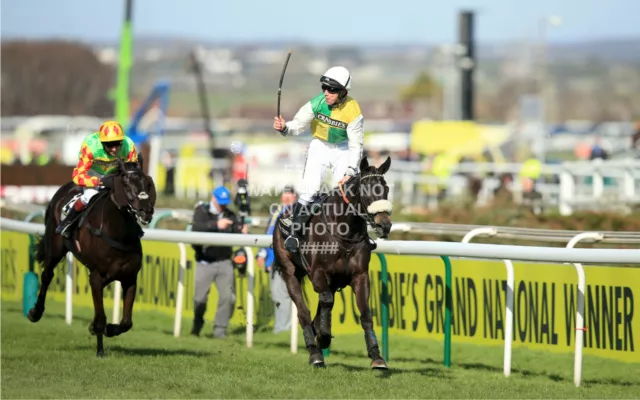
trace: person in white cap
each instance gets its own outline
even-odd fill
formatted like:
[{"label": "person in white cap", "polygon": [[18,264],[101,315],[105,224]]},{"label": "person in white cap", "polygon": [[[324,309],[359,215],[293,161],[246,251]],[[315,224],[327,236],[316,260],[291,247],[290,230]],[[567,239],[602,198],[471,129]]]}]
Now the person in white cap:
[{"label": "person in white cap", "polygon": [[352,86],[352,78],[346,67],[336,66],[331,68],[320,78],[322,93],[312,99],[303,105],[291,121],[286,122],[281,115],[274,118],[273,128],[284,136],[302,134],[310,125],[313,138],[309,146],[303,173],[303,180],[299,198],[293,208],[291,236],[286,239],[285,246],[289,252],[297,252],[301,229],[310,216],[310,212],[300,213],[301,209],[309,204],[322,183],[322,176],[326,168],[331,168],[335,182],[343,183],[356,174],[362,156],[364,135],[363,116],[358,102],[347,94]]}]

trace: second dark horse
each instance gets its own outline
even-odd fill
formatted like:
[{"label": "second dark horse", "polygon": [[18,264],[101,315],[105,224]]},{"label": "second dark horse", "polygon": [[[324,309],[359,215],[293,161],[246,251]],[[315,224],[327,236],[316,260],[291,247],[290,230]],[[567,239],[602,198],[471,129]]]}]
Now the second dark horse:
[{"label": "second dark horse", "polygon": [[[94,305],[94,318],[89,327],[90,332],[97,337],[97,356],[104,356],[103,336],[112,337],[126,332],[132,328],[132,310],[135,298],[137,277],[142,265],[142,248],[141,244],[142,230],[138,223],[145,225],[150,222],[153,216],[156,198],[156,190],[152,179],[142,171],[142,158],[139,163],[125,163],[119,158],[112,190],[103,190],[93,197],[85,210],[69,228],[74,230],[68,239],[54,232],[60,221],[62,209],[74,195],[82,193],[82,188],[70,182],[62,186],[54,195],[47,207],[45,215],[45,234],[37,243],[36,260],[42,265],[41,285],[35,306],[28,313],[28,319],[32,322],[38,322],[44,314],[47,291],[53,277],[56,266],[70,250],[79,262],[85,265],[90,271],[89,279]],[[121,283],[124,298],[123,315],[119,324],[107,324],[103,303],[103,289],[110,283],[117,280]]]}]

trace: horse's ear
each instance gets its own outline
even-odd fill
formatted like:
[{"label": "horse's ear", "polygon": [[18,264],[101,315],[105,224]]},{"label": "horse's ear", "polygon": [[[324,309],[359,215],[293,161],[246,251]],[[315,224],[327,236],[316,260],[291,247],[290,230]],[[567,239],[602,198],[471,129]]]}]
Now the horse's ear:
[{"label": "horse's ear", "polygon": [[144,171],[144,161],[143,156],[140,152],[138,155],[138,162],[140,170]]},{"label": "horse's ear", "polygon": [[369,166],[368,160],[366,156],[362,158],[359,167],[359,171],[362,172]]},{"label": "horse's ear", "polygon": [[388,156],[384,163],[378,168],[378,172],[381,174],[385,174],[389,169],[391,164],[391,160],[390,156]]}]

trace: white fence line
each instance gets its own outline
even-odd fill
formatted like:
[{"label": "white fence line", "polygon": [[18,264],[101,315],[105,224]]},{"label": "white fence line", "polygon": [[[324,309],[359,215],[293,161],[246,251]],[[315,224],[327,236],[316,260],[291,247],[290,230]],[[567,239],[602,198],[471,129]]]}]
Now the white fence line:
[{"label": "white fence line", "polygon": [[[602,240],[603,236],[600,232],[587,232],[581,233],[572,238],[565,248],[479,244],[468,243],[472,238],[479,235],[495,236],[496,232],[495,228],[485,227],[467,232],[461,243],[377,240],[377,253],[430,256],[448,255],[450,257],[459,257],[503,260],[507,269],[508,288],[507,293],[504,369],[504,376],[509,377],[511,368],[511,332],[513,316],[514,274],[511,260],[572,263],[575,267],[578,275],[578,301],[576,315],[576,343],[574,363],[574,385],[579,386],[581,381],[582,347],[584,332],[584,294],[587,280],[581,262],[590,263],[623,264],[640,263],[640,250],[614,249],[574,249],[575,245],[582,240],[589,239],[596,241]],[[174,337],[180,335],[184,297],[184,280],[186,269],[186,244],[194,244],[228,246],[244,246],[248,256],[247,274],[249,280],[247,297],[246,328],[247,347],[252,347],[253,337],[253,297],[255,270],[251,246],[265,247],[271,245],[271,235],[247,235],[150,229],[145,232],[145,240],[171,242],[176,243],[180,250],[180,274],[178,282],[174,328]],[[13,220],[0,217],[0,229],[5,230],[42,235],[44,231],[44,225]],[[66,282],[66,323],[71,324],[72,300],[72,257],[69,252]],[[291,347],[293,353],[297,353],[297,313],[295,305],[292,309]],[[115,296],[114,323],[119,302],[119,298]]]},{"label": "white fence line", "polygon": [[[434,241],[430,242],[420,241],[383,241],[377,240],[377,248],[372,252],[379,253],[403,255],[432,256],[448,255],[450,257],[459,257],[483,259],[496,259],[500,260],[505,258],[523,261],[530,261],[571,263],[575,262],[595,264],[599,263],[610,264],[627,264],[640,263],[640,250],[622,249],[583,249],[548,247],[538,247],[514,245],[479,244],[468,244]],[[272,236],[263,234],[258,235],[252,234],[208,233],[158,229],[145,230],[144,240],[190,244],[197,244],[219,246],[244,246],[267,247],[271,245]],[[0,228],[7,230],[35,234],[44,234],[44,225],[0,218]]]},{"label": "white fence line", "polygon": [[[487,226],[479,225],[424,222],[411,222],[395,221],[391,229],[392,232],[420,233],[437,236],[446,235],[463,237],[471,231],[475,229],[490,227],[496,230],[495,238],[499,238],[515,240],[527,240],[545,242],[565,243],[584,231],[543,229],[537,228],[520,228],[508,226],[491,225]],[[629,232],[599,231],[603,236],[601,243],[618,244],[640,244],[640,232]],[[186,222],[192,221],[193,210],[183,209],[177,209],[157,208],[154,220],[170,218]],[[44,207],[39,206],[5,203],[2,207],[26,212],[32,210],[32,218],[44,214]],[[249,216],[250,225],[256,227],[266,227],[267,217]]]}]

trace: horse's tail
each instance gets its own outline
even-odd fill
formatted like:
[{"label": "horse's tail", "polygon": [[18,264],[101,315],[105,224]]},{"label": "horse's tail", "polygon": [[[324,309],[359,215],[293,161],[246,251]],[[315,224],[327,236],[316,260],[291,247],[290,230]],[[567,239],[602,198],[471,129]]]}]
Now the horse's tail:
[{"label": "horse's tail", "polygon": [[50,252],[50,242],[52,237],[53,237],[56,225],[53,216],[53,211],[54,199],[52,199],[47,206],[44,217],[45,231],[44,236],[38,236],[36,245],[35,258],[37,262],[42,263],[49,254]]}]

